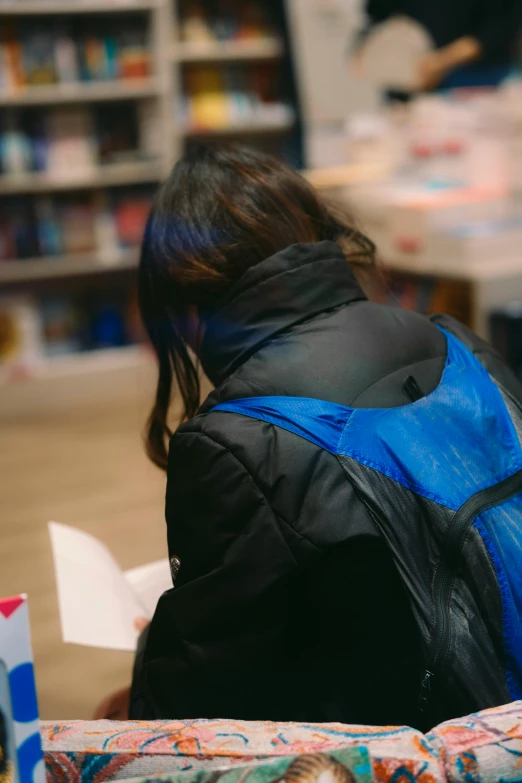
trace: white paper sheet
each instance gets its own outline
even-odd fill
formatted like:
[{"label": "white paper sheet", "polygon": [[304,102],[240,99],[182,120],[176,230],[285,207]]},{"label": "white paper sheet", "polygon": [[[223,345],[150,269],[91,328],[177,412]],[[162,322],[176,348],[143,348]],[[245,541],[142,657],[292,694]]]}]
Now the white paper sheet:
[{"label": "white paper sheet", "polygon": [[149,618],[154,614],[159,597],[166,591],[172,588],[172,580],[170,566],[168,559],[164,559],[138,567],[129,571],[125,572],[125,577],[139,600],[146,610],[145,616]]},{"label": "white paper sheet", "polygon": [[109,649],[132,651],[136,648],[138,633],[134,626],[134,621],[141,617],[151,618],[161,593],[172,587],[168,560],[160,561],[133,570],[127,574],[122,571],[105,545],[91,535],[66,525],[50,522],[49,528],[55,567],[62,632],[64,642]]}]

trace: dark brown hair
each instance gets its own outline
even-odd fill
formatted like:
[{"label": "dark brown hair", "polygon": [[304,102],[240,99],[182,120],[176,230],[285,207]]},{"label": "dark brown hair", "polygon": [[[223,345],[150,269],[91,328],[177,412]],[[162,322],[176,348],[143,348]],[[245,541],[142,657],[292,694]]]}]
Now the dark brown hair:
[{"label": "dark brown hair", "polygon": [[272,156],[243,148],[202,148],[194,150],[178,161],[168,179],[157,192],[145,231],[139,270],[139,298],[141,315],[159,362],[159,376],[155,402],[148,421],[146,444],[148,456],[159,466],[165,469],[167,461],[167,440],[171,435],[168,420],[174,375],[184,404],[183,419],[194,417],[200,404],[200,386],[198,369],[187,347],[190,308],[197,307],[201,323],[206,325],[236,281],[251,267],[293,244],[330,240],[340,242],[350,263],[365,264],[373,260],[374,248],[371,242],[325,204],[314,189],[304,178]]}]

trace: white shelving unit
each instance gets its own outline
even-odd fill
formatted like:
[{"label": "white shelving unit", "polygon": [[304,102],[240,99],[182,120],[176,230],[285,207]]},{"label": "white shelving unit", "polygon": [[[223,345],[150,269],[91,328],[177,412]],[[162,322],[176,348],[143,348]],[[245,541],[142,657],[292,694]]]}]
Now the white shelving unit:
[{"label": "white shelving unit", "polygon": [[155,78],[148,78],[144,79],[123,79],[101,82],[60,84],[47,86],[30,87],[8,94],[0,92],[0,107],[33,106],[49,104],[58,105],[77,103],[116,101],[123,100],[136,100],[153,97],[160,95],[160,82]]},{"label": "white shelving unit", "polygon": [[138,263],[138,250],[123,251],[116,256],[106,258],[96,253],[90,253],[54,256],[0,262],[0,284],[16,284],[40,280],[63,279],[79,276],[92,275],[100,275],[117,271],[131,270],[136,268]]},{"label": "white shelving unit", "polygon": [[8,421],[17,416],[26,416],[28,411],[34,411],[36,399],[40,415],[50,415],[63,414],[65,410],[73,414],[82,407],[91,406],[98,401],[104,405],[119,405],[125,399],[152,398],[155,382],[155,368],[152,354],[140,345],[121,348],[108,349],[48,359],[26,370],[27,374],[10,377],[0,374],[0,420]]},{"label": "white shelving unit", "polygon": [[162,0],[0,0],[0,16],[29,16],[83,14],[109,14],[126,12],[149,11],[157,10]]},{"label": "white shelving unit", "polygon": [[72,176],[66,175],[58,176],[45,173],[33,172],[22,175],[0,175],[0,195],[7,195],[47,193],[91,189],[97,189],[123,185],[152,182],[159,180],[163,172],[161,165],[156,162],[139,161],[127,163],[109,164]]},{"label": "white shelving unit", "polygon": [[239,122],[233,125],[213,128],[196,128],[186,127],[181,130],[186,138],[197,138],[229,136],[250,136],[276,134],[288,131],[293,127],[294,123],[293,119],[289,118],[283,118],[276,121],[268,122],[261,120],[257,121]]},{"label": "white shelving unit", "polygon": [[257,39],[225,42],[211,42],[199,44],[180,42],[173,45],[171,52],[171,57],[174,62],[187,63],[243,62],[265,60],[277,60],[283,56],[284,50],[281,40],[275,37],[266,37]]}]

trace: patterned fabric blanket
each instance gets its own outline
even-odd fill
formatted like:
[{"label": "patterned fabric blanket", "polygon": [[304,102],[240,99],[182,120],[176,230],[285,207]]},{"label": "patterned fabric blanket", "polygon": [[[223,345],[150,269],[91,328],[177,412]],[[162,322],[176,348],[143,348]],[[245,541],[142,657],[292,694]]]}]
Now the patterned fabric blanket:
[{"label": "patterned fabric blanket", "polygon": [[172,783],[244,783],[292,783],[444,783],[522,783],[522,701],[514,704],[444,724],[425,736],[409,727],[382,728],[333,724],[299,724],[221,720],[171,721],[122,723],[105,721],[97,722],[43,723],[42,732],[48,779],[49,783],[92,783],[135,778],[150,780],[165,774]]}]

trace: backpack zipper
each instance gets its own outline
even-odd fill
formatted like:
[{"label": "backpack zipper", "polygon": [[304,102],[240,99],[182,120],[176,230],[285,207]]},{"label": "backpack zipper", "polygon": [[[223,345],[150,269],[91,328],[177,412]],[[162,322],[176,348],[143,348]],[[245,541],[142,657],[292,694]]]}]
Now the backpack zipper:
[{"label": "backpack zipper", "polygon": [[468,532],[475,517],[486,510],[510,499],[522,491],[522,470],[519,471],[498,484],[477,493],[464,503],[454,516],[447,537],[445,548],[434,582],[435,612],[435,620],[432,638],[429,648],[428,665],[421,686],[419,697],[419,708],[422,713],[427,710],[433,691],[434,680],[439,676],[444,665],[449,651],[450,635],[449,613],[452,594],[456,577],[456,570]]}]

